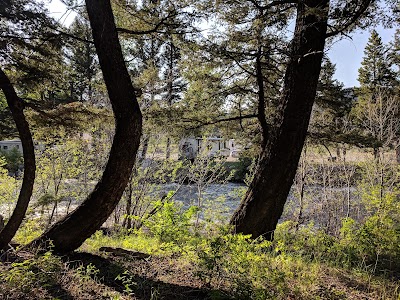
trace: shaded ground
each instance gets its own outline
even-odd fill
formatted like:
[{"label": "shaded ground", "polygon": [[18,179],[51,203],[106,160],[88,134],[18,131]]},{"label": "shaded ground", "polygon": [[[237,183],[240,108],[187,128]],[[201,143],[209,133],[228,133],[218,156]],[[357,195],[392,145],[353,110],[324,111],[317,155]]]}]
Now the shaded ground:
[{"label": "shaded ground", "polygon": [[[210,288],[196,276],[196,271],[194,266],[184,262],[177,257],[151,257],[144,259],[137,258],[127,255],[99,254],[99,255],[77,252],[60,259],[55,257],[45,258],[40,262],[36,262],[37,258],[31,253],[21,252],[16,256],[10,256],[7,262],[0,263],[0,288],[0,299],[29,299],[127,299],[150,300],[160,299],[169,300],[232,299],[228,283],[223,283],[217,288]],[[286,299],[396,299],[388,292],[386,296],[379,287],[374,287],[373,281],[367,280],[363,276],[358,278],[346,271],[321,266],[320,274],[312,290],[308,291],[307,296],[302,297],[294,293],[289,293]],[[12,262],[14,267],[13,272],[9,272]],[[294,291],[296,283],[292,283]],[[9,273],[13,276],[3,276]]]},{"label": "shaded ground", "polygon": [[[67,258],[78,263],[77,265],[82,264],[85,266],[92,264],[100,271],[99,275],[103,284],[122,293],[126,292],[127,286],[132,290],[132,296],[138,299],[166,299],[164,300],[183,299],[193,300],[202,299],[209,299],[210,290],[202,288],[201,282],[193,277],[193,272],[189,269],[185,270],[174,264],[170,259],[153,257],[149,259],[131,259],[126,256],[116,256],[110,255],[107,259],[101,256],[85,253],[75,253]],[[123,277],[116,280],[118,276]]]}]

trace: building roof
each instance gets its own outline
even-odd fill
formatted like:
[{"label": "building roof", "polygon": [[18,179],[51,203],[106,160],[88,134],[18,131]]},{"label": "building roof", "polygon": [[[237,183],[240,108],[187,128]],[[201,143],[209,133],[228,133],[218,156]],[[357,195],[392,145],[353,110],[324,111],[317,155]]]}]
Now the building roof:
[{"label": "building roof", "polygon": [[4,140],[0,141],[0,143],[21,143],[21,140],[17,139],[12,139],[14,140]]}]

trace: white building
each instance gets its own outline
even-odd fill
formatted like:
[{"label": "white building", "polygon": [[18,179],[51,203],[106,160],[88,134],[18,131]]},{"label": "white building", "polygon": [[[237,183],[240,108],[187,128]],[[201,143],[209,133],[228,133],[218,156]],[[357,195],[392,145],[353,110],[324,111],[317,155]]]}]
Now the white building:
[{"label": "white building", "polygon": [[[19,139],[15,139],[11,140],[6,140],[0,141],[0,150],[3,151],[7,152],[12,150],[13,149],[17,149],[21,154],[23,153],[23,149],[21,140]],[[44,149],[44,145],[35,141],[34,142],[34,146],[35,150],[39,150],[43,151]]]},{"label": "white building", "polygon": [[209,156],[238,157],[240,152],[242,151],[242,147],[238,144],[232,139],[226,140],[220,137],[210,137],[206,138],[196,137],[187,137],[189,138],[184,138],[180,141],[179,146],[180,157],[188,159],[194,159],[198,154],[203,153]]},{"label": "white building", "polygon": [[6,140],[0,141],[0,149],[7,152],[12,150],[13,149],[17,149],[21,154],[23,150],[22,148],[22,144],[20,140],[18,139],[14,139],[12,140]]}]

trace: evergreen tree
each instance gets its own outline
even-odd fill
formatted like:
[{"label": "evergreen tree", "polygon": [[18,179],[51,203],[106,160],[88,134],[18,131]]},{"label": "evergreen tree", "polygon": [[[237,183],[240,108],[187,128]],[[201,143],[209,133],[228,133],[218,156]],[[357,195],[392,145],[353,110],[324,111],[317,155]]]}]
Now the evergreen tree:
[{"label": "evergreen tree", "polygon": [[55,252],[67,253],[76,249],[104,223],[114,210],[119,201],[130,178],[140,140],[142,125],[142,117],[136,97],[136,91],[132,84],[124,59],[118,36],[110,1],[106,0],[86,0],[86,6],[93,34],[93,38],[112,107],[115,120],[115,133],[108,160],[101,178],[92,192],[80,206],[62,220],[56,223],[31,244],[33,246],[50,248],[49,240],[53,242]]},{"label": "evergreen tree", "polygon": [[345,116],[349,111],[351,107],[351,100],[346,97],[344,91],[343,84],[334,79],[333,78],[335,71],[335,66],[329,59],[325,59],[322,65],[317,88],[317,93],[313,113],[315,126],[328,129],[327,131],[338,133],[341,129],[336,126],[340,126],[339,121],[340,118]]},{"label": "evergreen tree", "polygon": [[400,29],[397,29],[395,35],[394,34],[394,39],[391,45],[390,53],[389,54],[389,60],[391,64],[395,69],[395,73],[398,86],[399,86],[400,78]]},{"label": "evergreen tree", "polygon": [[[277,113],[266,144],[262,151],[254,177],[244,198],[231,219],[235,231],[251,235],[255,238],[261,236],[271,239],[286,202],[295,174],[307,132],[311,113],[314,102],[326,39],[341,33],[348,33],[370,17],[370,10],[379,3],[374,2],[372,6],[370,0],[356,1],[304,0],[306,1],[295,1],[297,11],[296,26],[290,47],[288,60],[285,73],[283,87],[280,93],[280,102],[277,108]],[[292,3],[292,1],[250,1],[267,13],[270,7],[275,8],[277,12],[288,11],[281,6]],[[267,18],[272,19],[273,13],[269,13]]]},{"label": "evergreen tree", "polygon": [[[118,29],[123,40],[124,51],[128,62],[128,66],[136,87],[141,91],[140,103],[142,111],[145,117],[143,134],[142,149],[140,156],[143,160],[146,155],[151,135],[168,134],[168,129],[172,128],[171,119],[167,117],[172,107],[181,97],[185,86],[180,75],[179,63],[181,58],[180,50],[177,46],[186,29],[182,26],[189,23],[191,19],[184,10],[185,4],[179,1],[174,3],[163,0],[146,0],[139,4],[133,3],[128,4],[123,1],[115,1],[117,23],[120,28]],[[168,135],[167,139],[166,156],[169,157],[170,139]]]},{"label": "evergreen tree", "polygon": [[[333,78],[335,71],[335,66],[329,59],[325,58],[323,62],[318,84],[316,97],[309,128],[309,135],[312,141],[318,144],[333,143],[337,145],[345,143],[350,144],[357,144],[359,140],[350,135],[351,128],[348,121],[350,112],[355,100],[353,89],[344,89],[343,84]],[[340,153],[338,148],[338,153]]]},{"label": "evergreen tree", "polygon": [[[162,97],[168,109],[171,109],[173,105],[181,100],[182,94],[185,84],[181,75],[179,66],[178,66],[181,58],[180,49],[175,45],[173,36],[170,36],[165,46],[164,54],[161,59],[165,69],[162,75],[163,85],[164,85]],[[171,154],[171,138],[169,133],[167,133],[166,155],[166,159],[169,159]]]},{"label": "evergreen tree", "polygon": [[76,17],[73,23],[70,25],[69,30],[70,34],[76,37],[80,38],[80,40],[75,39],[71,39],[69,62],[70,60],[71,74],[70,91],[72,99],[76,98],[80,101],[92,101],[93,92],[93,88],[95,77],[99,70],[98,65],[95,48],[91,40],[91,31],[89,23],[84,13],[80,13]]},{"label": "evergreen tree", "polygon": [[1,32],[0,37],[0,56],[2,60],[3,66],[6,70],[11,70],[10,79],[19,84],[15,87],[25,96],[36,100],[46,100],[49,102],[54,102],[55,98],[64,98],[63,89],[65,71],[64,64],[64,58],[62,48],[64,41],[56,29],[58,26],[54,20],[47,15],[48,12],[41,2],[22,0],[12,1],[6,0],[1,0],[0,5],[0,16],[2,21],[0,25]]},{"label": "evergreen tree", "polygon": [[392,49],[383,44],[377,32],[374,29],[364,51],[364,57],[362,62],[362,66],[359,70],[359,78],[360,87],[357,93],[358,99],[356,104],[352,110],[353,121],[358,128],[359,134],[369,141],[365,146],[369,146],[373,148],[374,158],[379,159],[381,147],[396,147],[395,137],[400,131],[395,124],[398,117],[399,105],[396,93],[398,82],[393,68],[391,63],[394,63],[396,58]]},{"label": "evergreen tree", "polygon": [[358,80],[360,84],[362,93],[374,93],[380,88],[392,88],[395,80],[395,75],[389,63],[389,50],[383,43],[377,31],[373,30],[364,51],[364,56],[359,72]]}]

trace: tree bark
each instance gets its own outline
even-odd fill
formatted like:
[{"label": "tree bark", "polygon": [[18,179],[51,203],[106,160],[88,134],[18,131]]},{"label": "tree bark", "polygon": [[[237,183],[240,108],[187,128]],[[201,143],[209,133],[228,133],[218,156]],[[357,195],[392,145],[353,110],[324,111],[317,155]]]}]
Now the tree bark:
[{"label": "tree bark", "polygon": [[261,154],[257,171],[251,184],[239,207],[232,217],[231,222],[236,233],[252,234],[253,239],[262,236],[268,239],[272,239],[274,230],[283,211],[284,206],[295,176],[298,163],[304,143],[310,118],[312,107],[314,102],[324,49],[327,26],[327,19],[329,0],[307,0],[298,2],[296,26],[291,48],[291,54],[285,75],[284,87],[279,109],[280,113],[275,122],[275,127],[271,130],[266,146]]},{"label": "tree bark", "polygon": [[86,6],[92,30],[94,42],[113,111],[115,120],[115,134],[108,161],[101,179],[86,200],[74,211],[63,219],[56,223],[31,244],[31,246],[49,248],[51,240],[54,252],[62,254],[75,250],[103,224],[112,213],[118,203],[129,180],[135,160],[136,154],[139,146],[142,129],[142,116],[132,83],[126,67],[118,37],[111,6],[110,0],[86,0]]},{"label": "tree bark", "polygon": [[166,150],[166,160],[169,160],[171,155],[171,141],[170,137],[167,137]]},{"label": "tree bark", "polygon": [[145,135],[143,141],[143,145],[139,160],[139,166],[141,166],[143,161],[145,160],[147,155],[148,149],[150,138],[150,136],[149,135]]},{"label": "tree bark", "polygon": [[24,175],[22,184],[16,206],[11,217],[3,229],[0,228],[0,250],[5,249],[12,239],[20,226],[25,216],[32,194],[35,177],[36,164],[35,161],[34,146],[31,133],[23,112],[24,108],[24,103],[17,95],[7,75],[0,68],[0,86],[5,96],[19,134],[23,148],[24,168]]}]

